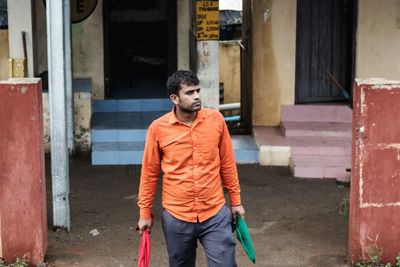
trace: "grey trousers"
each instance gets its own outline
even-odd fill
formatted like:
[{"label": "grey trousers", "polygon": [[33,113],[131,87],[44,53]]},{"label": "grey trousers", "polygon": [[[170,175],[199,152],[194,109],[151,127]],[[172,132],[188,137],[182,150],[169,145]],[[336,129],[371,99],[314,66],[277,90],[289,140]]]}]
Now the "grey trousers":
[{"label": "grey trousers", "polygon": [[164,210],[162,218],[162,225],[166,241],[169,258],[169,267],[195,267],[196,255],[197,242],[199,239],[205,251],[207,258],[208,267],[236,267],[235,256],[235,241],[232,232],[231,224],[232,218],[230,210],[225,204],[218,213],[206,221],[195,223],[184,222],[175,218],[171,214]]}]

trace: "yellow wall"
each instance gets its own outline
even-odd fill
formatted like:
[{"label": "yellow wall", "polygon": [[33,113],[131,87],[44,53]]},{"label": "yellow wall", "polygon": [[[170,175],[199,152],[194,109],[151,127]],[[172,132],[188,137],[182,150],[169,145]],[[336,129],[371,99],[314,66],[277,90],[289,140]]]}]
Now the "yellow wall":
[{"label": "yellow wall", "polygon": [[226,41],[224,42],[220,42],[219,46],[220,70],[220,80],[224,85],[224,103],[229,103],[240,102],[240,47],[238,41]]},{"label": "yellow wall", "polygon": [[358,20],[357,41],[356,64],[356,78],[362,78],[379,77],[396,80],[400,78],[400,0],[383,0],[379,1],[373,0],[363,0],[359,1]]},{"label": "yellow wall", "polygon": [[[103,1],[99,0],[93,13],[85,20],[83,22],[72,25],[73,57],[73,74],[74,78],[91,78],[92,84],[93,99],[104,99],[104,69],[103,38],[103,24],[102,11]],[[38,73],[40,73],[47,69],[47,52],[46,19],[45,9],[42,1],[35,1],[36,38],[36,49],[37,67]]]},{"label": "yellow wall", "polygon": [[0,30],[0,80],[4,80],[8,79],[8,60],[9,56],[8,43],[8,30]]},{"label": "yellow wall", "polygon": [[295,88],[295,61],[296,27],[296,0],[260,0],[258,1],[253,1],[253,26],[252,24],[253,43],[253,125],[275,126],[280,124],[280,110],[282,104],[294,104]]}]

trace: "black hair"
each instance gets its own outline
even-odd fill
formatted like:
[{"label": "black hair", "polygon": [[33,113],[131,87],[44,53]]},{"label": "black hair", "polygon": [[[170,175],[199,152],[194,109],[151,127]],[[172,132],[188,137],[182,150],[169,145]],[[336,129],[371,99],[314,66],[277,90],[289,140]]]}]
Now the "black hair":
[{"label": "black hair", "polygon": [[198,78],[193,72],[185,70],[178,70],[169,77],[167,81],[167,92],[169,97],[173,94],[178,95],[181,88],[182,83],[183,84],[188,86],[199,85],[200,82]]}]

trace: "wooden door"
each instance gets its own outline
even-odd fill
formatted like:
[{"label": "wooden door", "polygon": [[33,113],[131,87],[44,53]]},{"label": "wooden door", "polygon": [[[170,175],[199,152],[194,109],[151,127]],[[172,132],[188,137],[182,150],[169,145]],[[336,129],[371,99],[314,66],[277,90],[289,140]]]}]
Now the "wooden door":
[{"label": "wooden door", "polygon": [[[339,102],[346,100],[344,96],[347,93],[351,95],[351,87],[354,74],[354,38],[357,0],[298,0],[297,11],[297,30],[296,53],[296,103],[303,103]],[[341,91],[338,84],[346,90],[346,92]]]}]

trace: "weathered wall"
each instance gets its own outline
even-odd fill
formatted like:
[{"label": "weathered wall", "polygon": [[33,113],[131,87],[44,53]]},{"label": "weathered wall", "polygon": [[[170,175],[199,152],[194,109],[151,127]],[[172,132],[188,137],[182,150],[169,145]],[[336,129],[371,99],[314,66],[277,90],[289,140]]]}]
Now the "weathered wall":
[{"label": "weathered wall", "polygon": [[104,99],[104,57],[103,26],[103,22],[102,11],[103,1],[99,0],[94,11],[87,19],[80,23],[73,24],[72,29],[73,51],[73,68],[74,78],[91,78],[92,82],[92,94],[93,99]]},{"label": "weathered wall", "polygon": [[294,104],[295,88],[295,61],[296,27],[296,0],[260,0],[258,1],[253,1],[253,25],[252,23],[253,44],[253,124],[272,126],[279,125],[280,121],[280,110],[282,104]]},{"label": "weathered wall", "polygon": [[240,102],[240,47],[238,41],[221,41],[219,44],[219,55],[220,65],[219,70],[220,76],[220,80],[224,85],[224,103]]},{"label": "weathered wall", "polygon": [[[75,129],[74,127],[75,135],[75,146],[77,151],[89,151],[91,143],[91,133],[90,124],[92,111],[91,102],[91,92],[74,92],[74,113]],[[42,102],[43,100],[43,118],[44,146],[45,152],[50,152],[50,125],[49,102],[49,98],[48,93],[43,93]]]},{"label": "weathered wall", "polygon": [[34,1],[18,0],[7,0],[8,15],[9,37],[9,54],[10,58],[24,58],[24,52],[21,32],[24,31],[26,34],[27,67],[27,73],[28,77],[34,77],[36,73],[34,68],[35,56],[33,45],[34,39],[35,39],[33,26],[34,20],[33,22],[32,6]]},{"label": "weathered wall", "polygon": [[[73,59],[73,74],[74,78],[91,78],[92,84],[93,99],[104,99],[104,58],[103,49],[104,45],[103,40],[102,0],[99,0],[93,13],[85,20],[83,22],[72,25]],[[35,1],[35,15],[37,44],[35,53],[37,60],[37,74],[47,70],[47,46],[46,23],[46,11],[42,1]]]},{"label": "weathered wall", "polygon": [[8,43],[8,30],[0,30],[0,80],[3,80],[8,79],[8,60],[9,56]]},{"label": "weathered wall", "polygon": [[383,77],[389,79],[399,79],[400,75],[400,55],[399,51],[400,35],[400,0],[386,0],[382,1],[370,0],[359,1],[358,20],[357,41],[356,64],[356,78]]}]

